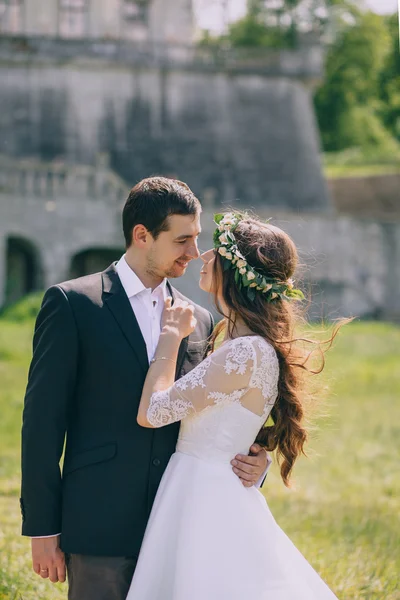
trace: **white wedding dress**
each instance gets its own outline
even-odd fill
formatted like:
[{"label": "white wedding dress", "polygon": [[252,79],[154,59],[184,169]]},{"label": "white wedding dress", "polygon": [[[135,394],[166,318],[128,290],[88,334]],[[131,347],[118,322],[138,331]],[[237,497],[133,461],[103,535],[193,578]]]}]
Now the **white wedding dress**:
[{"label": "white wedding dress", "polygon": [[245,488],[232,470],[230,462],[237,453],[247,454],[276,399],[279,370],[278,359],[272,346],[259,336],[245,336],[228,341],[169,389],[152,395],[147,418],[155,428],[177,421],[182,421],[176,451],[171,458],[163,477],[152,510],[127,600],[335,600],[335,596],[276,523],[261,492],[255,488]]}]

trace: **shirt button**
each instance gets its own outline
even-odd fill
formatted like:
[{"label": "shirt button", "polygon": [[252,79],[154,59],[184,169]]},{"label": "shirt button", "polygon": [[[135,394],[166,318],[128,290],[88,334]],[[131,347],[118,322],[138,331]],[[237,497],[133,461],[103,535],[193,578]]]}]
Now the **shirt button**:
[{"label": "shirt button", "polygon": [[157,467],[160,466],[161,462],[158,458],[156,458],[152,461],[153,463],[153,465]]}]

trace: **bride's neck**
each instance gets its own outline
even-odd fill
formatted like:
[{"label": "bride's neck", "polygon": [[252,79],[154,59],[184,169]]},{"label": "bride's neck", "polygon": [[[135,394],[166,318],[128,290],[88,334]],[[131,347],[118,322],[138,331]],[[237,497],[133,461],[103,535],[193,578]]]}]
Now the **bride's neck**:
[{"label": "bride's neck", "polygon": [[226,319],[226,325],[225,332],[224,341],[231,339],[248,335],[254,335],[254,332],[248,328],[246,324],[239,318],[237,318],[231,334],[229,334],[229,323]]},{"label": "bride's neck", "polygon": [[[229,339],[232,339],[248,335],[254,335],[254,331],[250,330],[241,318],[238,315],[235,320],[235,325],[233,328],[228,326],[230,325],[229,320],[227,316],[230,312],[229,309],[224,302],[222,298],[219,298],[219,304],[222,312],[225,316],[225,321],[224,342]],[[228,332],[231,328],[231,334]],[[234,317],[234,315],[231,316]]]}]

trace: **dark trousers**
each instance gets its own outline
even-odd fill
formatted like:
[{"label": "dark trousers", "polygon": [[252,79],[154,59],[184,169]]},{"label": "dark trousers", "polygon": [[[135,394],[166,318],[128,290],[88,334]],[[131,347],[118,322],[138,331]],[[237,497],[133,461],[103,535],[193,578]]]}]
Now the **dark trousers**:
[{"label": "dark trousers", "polygon": [[136,558],[121,557],[108,557],[90,556],[74,554],[66,554],[66,560],[68,583],[68,600],[126,600],[129,589],[135,569],[137,560]]}]

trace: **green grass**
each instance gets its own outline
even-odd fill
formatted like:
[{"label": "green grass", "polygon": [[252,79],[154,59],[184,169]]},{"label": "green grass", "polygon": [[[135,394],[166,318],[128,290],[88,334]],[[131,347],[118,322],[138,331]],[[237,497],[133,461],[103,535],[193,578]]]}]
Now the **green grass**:
[{"label": "green grass", "polygon": [[[400,600],[398,588],[400,533],[400,480],[398,476],[400,427],[400,329],[394,325],[377,323],[356,323],[346,327],[328,357],[324,380],[331,388],[324,401],[330,416],[318,420],[318,430],[312,433],[308,458],[301,459],[295,471],[296,489],[287,491],[281,484],[276,466],[268,478],[264,491],[276,519],[294,542],[342,600]],[[33,321],[15,318],[12,310],[0,320],[0,600],[58,600],[66,597],[66,587],[41,580],[30,570],[30,540],[20,537],[19,492],[19,441],[22,404],[31,349]]]},{"label": "green grass", "polygon": [[367,177],[387,175],[400,174],[400,164],[387,165],[387,164],[375,164],[370,165],[332,165],[323,167],[326,178],[330,179],[347,178]]},{"label": "green grass", "polygon": [[400,152],[384,151],[376,149],[349,148],[343,151],[327,153],[323,154],[323,168],[326,177],[331,179],[338,178],[361,177],[367,177],[377,175],[400,174]]}]

